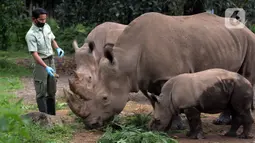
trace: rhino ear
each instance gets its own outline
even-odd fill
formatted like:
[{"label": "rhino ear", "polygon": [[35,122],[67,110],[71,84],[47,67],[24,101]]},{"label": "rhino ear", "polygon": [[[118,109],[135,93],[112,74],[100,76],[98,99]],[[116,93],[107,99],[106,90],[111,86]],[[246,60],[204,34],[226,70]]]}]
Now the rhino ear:
[{"label": "rhino ear", "polygon": [[110,63],[114,64],[114,58],[112,50],[113,52],[113,48],[114,44],[110,43],[106,43],[108,44],[105,44],[104,49],[104,54],[105,58],[107,58],[110,62]]},{"label": "rhino ear", "polygon": [[89,53],[92,53],[95,49],[95,45],[94,41],[88,41]]},{"label": "rhino ear", "polygon": [[78,44],[76,39],[74,39],[72,45],[75,51],[76,53],[78,49],[79,49]]},{"label": "rhino ear", "polygon": [[152,93],[156,95],[160,95],[161,91],[161,90],[163,86],[171,77],[162,77],[164,78],[159,78],[155,80],[151,83],[149,85],[148,90],[151,94]]},{"label": "rhino ear", "polygon": [[152,92],[150,96],[152,100],[158,103],[159,103],[158,96],[157,96],[153,93]]}]

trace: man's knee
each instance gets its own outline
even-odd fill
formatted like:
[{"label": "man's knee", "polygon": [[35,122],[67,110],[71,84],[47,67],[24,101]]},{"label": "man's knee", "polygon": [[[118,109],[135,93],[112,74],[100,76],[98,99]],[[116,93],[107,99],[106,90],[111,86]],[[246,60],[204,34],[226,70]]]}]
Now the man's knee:
[{"label": "man's knee", "polygon": [[36,93],[36,97],[37,99],[40,98],[46,97],[47,90],[46,83],[42,81],[38,80],[35,80],[34,83]]}]

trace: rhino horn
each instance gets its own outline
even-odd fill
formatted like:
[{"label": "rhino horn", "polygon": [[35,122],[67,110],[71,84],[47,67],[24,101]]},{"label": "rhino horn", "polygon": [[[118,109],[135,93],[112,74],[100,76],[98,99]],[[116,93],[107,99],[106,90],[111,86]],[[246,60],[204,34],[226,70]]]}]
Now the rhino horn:
[{"label": "rhino horn", "polygon": [[89,116],[90,113],[86,110],[86,108],[87,110],[86,105],[83,100],[79,98],[76,94],[73,94],[64,88],[63,87],[64,96],[66,97],[67,101],[67,103],[72,112],[78,116],[82,118],[87,118],[85,117]]},{"label": "rhino horn", "polygon": [[74,40],[72,44],[72,45],[74,49],[76,53],[79,48],[77,42],[77,40]]},{"label": "rhino horn", "polygon": [[81,76],[80,75],[80,74],[75,71],[74,72],[74,77],[79,80],[82,80]]},{"label": "rhino horn", "polygon": [[79,97],[85,100],[91,100],[91,95],[92,95],[90,91],[89,93],[89,90],[85,88],[85,85],[80,85],[82,86],[77,87],[77,83],[73,82],[72,80],[68,79],[69,83],[69,86],[71,91],[79,96],[81,96]]}]

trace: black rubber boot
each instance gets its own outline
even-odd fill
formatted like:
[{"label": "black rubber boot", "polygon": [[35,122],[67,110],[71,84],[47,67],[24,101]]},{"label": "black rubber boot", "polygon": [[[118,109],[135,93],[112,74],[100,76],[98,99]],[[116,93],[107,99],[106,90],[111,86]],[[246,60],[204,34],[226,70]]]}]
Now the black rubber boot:
[{"label": "black rubber boot", "polygon": [[231,116],[231,112],[229,111],[225,111],[223,112],[222,112],[216,120],[213,120],[213,124],[218,125],[230,125],[232,120]]},{"label": "black rubber boot", "polygon": [[55,98],[47,98],[46,102],[47,104],[47,113],[51,115],[56,115],[55,102]]},{"label": "black rubber boot", "polygon": [[47,113],[47,108],[46,103],[44,98],[37,98],[36,100],[38,107],[39,111],[42,112]]}]

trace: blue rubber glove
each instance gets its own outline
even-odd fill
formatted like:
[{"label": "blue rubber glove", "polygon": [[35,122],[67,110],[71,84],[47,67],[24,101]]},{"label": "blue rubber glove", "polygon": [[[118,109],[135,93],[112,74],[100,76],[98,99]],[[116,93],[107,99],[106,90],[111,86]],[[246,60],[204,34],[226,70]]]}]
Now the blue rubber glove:
[{"label": "blue rubber glove", "polygon": [[64,55],[64,51],[60,48],[59,47],[56,49],[59,57],[65,56]]},{"label": "blue rubber glove", "polygon": [[54,77],[54,73],[55,73],[54,69],[50,68],[52,67],[47,66],[46,69],[47,73],[51,76]]}]

